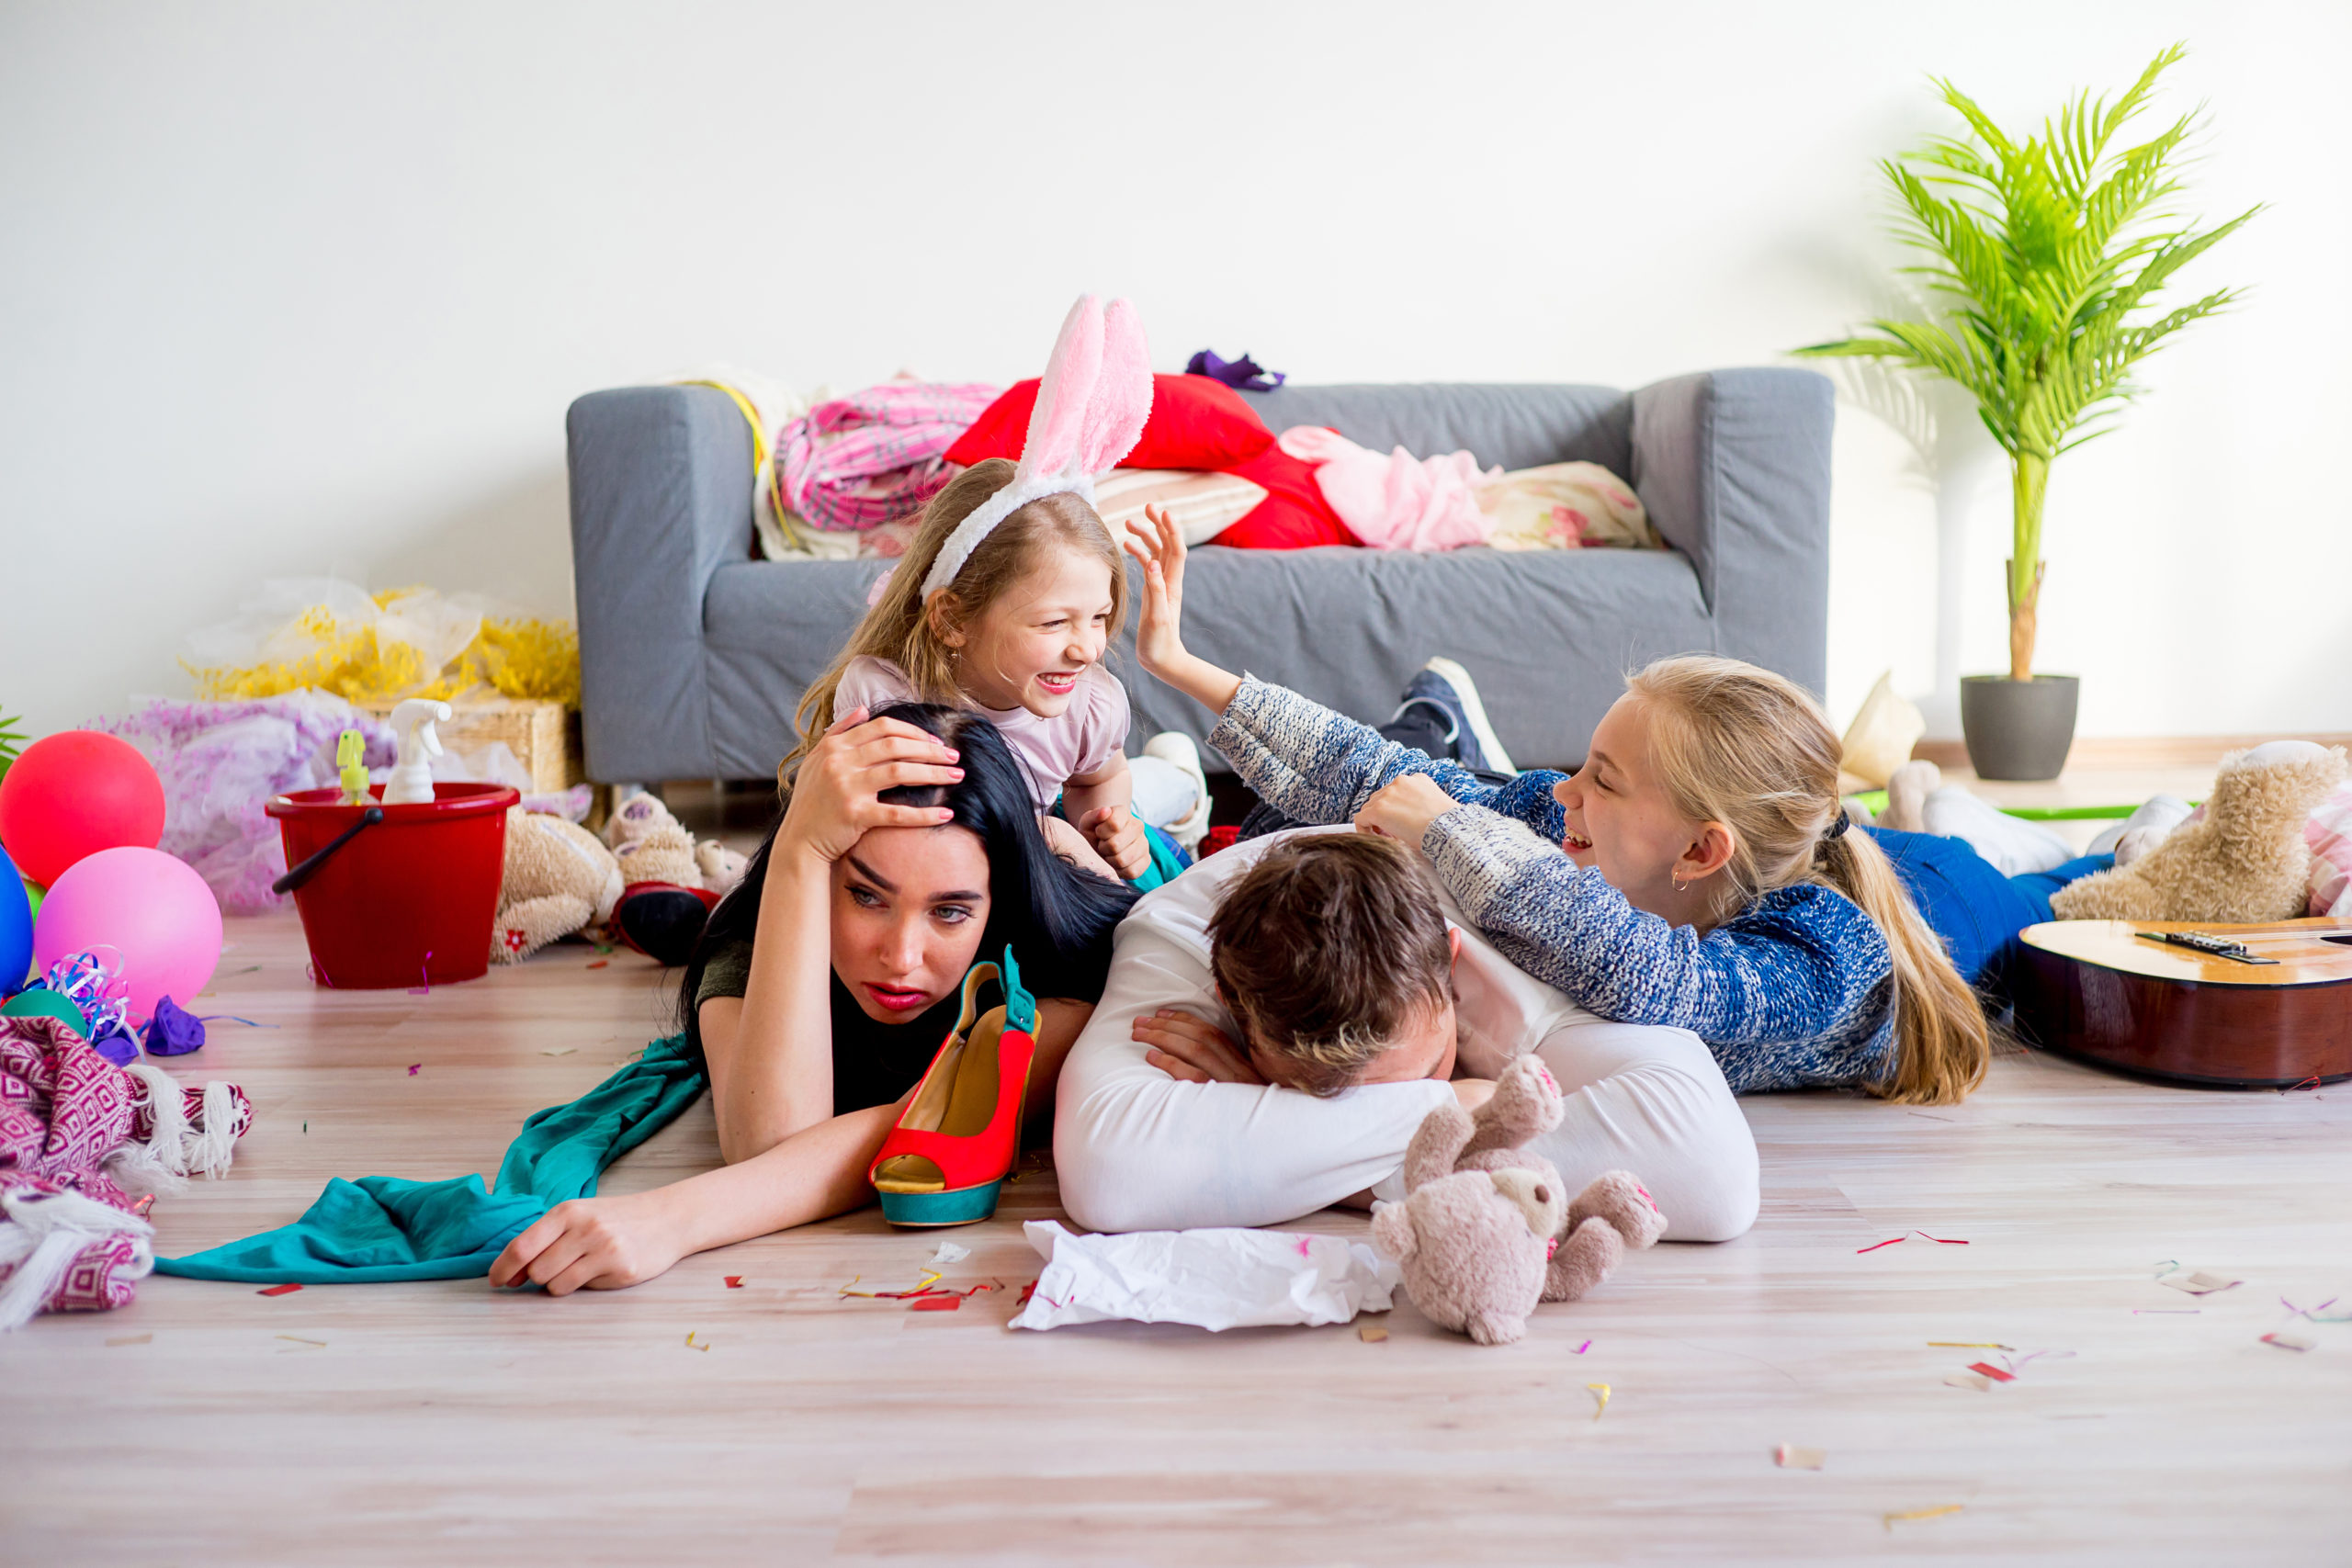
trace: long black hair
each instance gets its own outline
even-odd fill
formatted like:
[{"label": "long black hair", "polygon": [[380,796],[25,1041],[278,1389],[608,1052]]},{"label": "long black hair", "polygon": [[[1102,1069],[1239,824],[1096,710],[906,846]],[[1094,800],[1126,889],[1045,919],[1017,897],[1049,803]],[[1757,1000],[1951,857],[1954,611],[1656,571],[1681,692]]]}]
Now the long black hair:
[{"label": "long black hair", "polygon": [[[976,961],[993,961],[1011,945],[1026,989],[1038,998],[1099,998],[1106,978],[1113,931],[1140,895],[1134,888],[1070,864],[1053,854],[1037,822],[1035,803],[1022,764],[991,723],[971,711],[937,705],[908,703],[881,707],[871,716],[899,720],[937,736],[958,751],[964,777],[953,784],[904,786],[881,792],[885,804],[950,808],[955,825],[973,830],[981,840],[989,868],[989,913]],[[784,818],[781,808],[737,886],[714,908],[684,972],[680,998],[680,1024],[694,1053],[702,1050],[696,998],[710,955],[726,943],[753,942],[772,847]]]}]

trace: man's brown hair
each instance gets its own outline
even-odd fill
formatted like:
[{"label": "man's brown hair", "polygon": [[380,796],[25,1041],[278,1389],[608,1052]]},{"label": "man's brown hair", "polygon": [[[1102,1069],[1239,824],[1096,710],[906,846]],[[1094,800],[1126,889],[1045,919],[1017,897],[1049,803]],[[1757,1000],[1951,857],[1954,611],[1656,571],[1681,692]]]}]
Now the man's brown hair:
[{"label": "man's brown hair", "polygon": [[1435,878],[1419,854],[1392,840],[1359,833],[1304,836],[1274,846],[1227,890],[1209,927],[1211,975],[1250,1041],[1295,1063],[1302,1089],[1327,1097],[1350,1086],[1419,1010],[1444,1005],[1453,997],[1452,949]]}]

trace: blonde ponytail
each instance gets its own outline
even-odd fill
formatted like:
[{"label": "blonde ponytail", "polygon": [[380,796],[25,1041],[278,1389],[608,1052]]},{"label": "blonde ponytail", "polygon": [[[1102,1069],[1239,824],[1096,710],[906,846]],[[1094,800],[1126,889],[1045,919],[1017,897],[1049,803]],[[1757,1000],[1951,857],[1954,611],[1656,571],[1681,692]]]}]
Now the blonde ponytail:
[{"label": "blonde ponytail", "polygon": [[1736,840],[1714,901],[1714,919],[1729,919],[1769,891],[1806,882],[1833,887],[1860,908],[1880,929],[1890,950],[1896,1044],[1893,1061],[1871,1091],[1897,1102],[1932,1104],[1959,1101],[1983,1080],[1990,1055],[1984,1010],[1918,911],[1883,851],[1865,834],[1831,830],[1842,810],[1837,793],[1839,740],[1811,697],[1784,678],[1741,661],[1707,655],[1659,660],[1628,679],[1627,686],[1651,717],[1651,763],[1676,810],[1690,822],[1724,822]]}]

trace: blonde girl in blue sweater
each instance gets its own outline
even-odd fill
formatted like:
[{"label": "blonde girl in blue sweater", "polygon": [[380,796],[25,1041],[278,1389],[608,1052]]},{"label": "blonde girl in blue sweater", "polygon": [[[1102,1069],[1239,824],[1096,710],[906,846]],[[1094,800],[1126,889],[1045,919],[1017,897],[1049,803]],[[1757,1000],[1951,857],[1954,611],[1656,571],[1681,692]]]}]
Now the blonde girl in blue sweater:
[{"label": "blonde girl in blue sweater", "polygon": [[1709,1043],[1734,1090],[1849,1086],[1908,1104],[1956,1102],[1982,1081],[1990,1050],[1984,1011],[1882,851],[1865,831],[1849,831],[1837,790],[1840,742],[1812,699],[1785,678],[1736,660],[1702,655],[1661,660],[1638,672],[1596,729],[1585,765],[1573,776],[1531,772],[1498,787],[1453,762],[1428,758],[1287,690],[1223,671],[1187,652],[1180,637],[1183,543],[1165,524],[1130,547],[1147,569],[1137,649],[1145,669],[1222,716],[1209,739],[1267,805],[1299,822],[1354,824],[1422,848],[1464,911],[1512,962],[1607,1020],[1688,1027]]}]

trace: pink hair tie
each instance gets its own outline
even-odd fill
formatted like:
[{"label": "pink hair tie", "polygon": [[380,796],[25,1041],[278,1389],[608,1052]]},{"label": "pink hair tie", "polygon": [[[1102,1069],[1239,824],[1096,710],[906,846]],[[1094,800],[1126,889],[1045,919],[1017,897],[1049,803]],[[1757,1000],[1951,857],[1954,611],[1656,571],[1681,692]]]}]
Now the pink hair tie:
[{"label": "pink hair tie", "polygon": [[896,566],[887,569],[874,580],[867,592],[865,604],[870,609],[876,605],[884,595],[895,574]]}]

